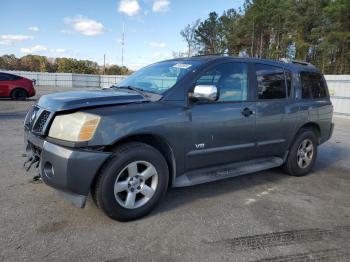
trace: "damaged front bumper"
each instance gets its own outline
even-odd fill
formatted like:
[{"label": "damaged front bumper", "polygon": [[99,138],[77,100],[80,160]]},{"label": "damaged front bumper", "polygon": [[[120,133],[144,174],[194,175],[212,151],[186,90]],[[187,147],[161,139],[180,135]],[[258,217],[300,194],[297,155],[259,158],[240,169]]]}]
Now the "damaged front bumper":
[{"label": "damaged front bumper", "polygon": [[91,186],[96,175],[103,164],[109,157],[111,153],[105,152],[88,150],[64,147],[47,141],[39,137],[34,135],[27,130],[25,133],[25,138],[27,145],[27,155],[40,158],[38,166],[40,175],[43,181],[48,185],[58,190],[61,196],[78,207],[83,208],[90,190]]}]

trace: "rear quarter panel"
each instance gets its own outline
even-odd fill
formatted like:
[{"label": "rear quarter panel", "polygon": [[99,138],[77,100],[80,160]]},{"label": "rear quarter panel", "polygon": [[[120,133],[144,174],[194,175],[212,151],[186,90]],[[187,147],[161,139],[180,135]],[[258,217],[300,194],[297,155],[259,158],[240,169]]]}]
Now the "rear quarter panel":
[{"label": "rear quarter panel", "polygon": [[330,137],[332,123],[333,111],[333,106],[329,97],[329,94],[327,85],[325,82],[327,93],[328,93],[327,98],[319,99],[302,99],[301,90],[301,82],[299,77],[298,82],[296,93],[297,102],[299,106],[299,113],[298,120],[296,128],[296,132],[304,125],[308,123],[313,123],[317,125],[320,129],[320,138],[319,142],[322,143],[328,140]]},{"label": "rear quarter panel", "polygon": [[299,112],[299,119],[297,129],[298,130],[304,125],[308,123],[314,123],[318,125],[320,129],[320,143],[322,143],[329,139],[331,128],[332,123],[333,107],[330,100],[306,100],[304,101],[300,101],[299,104],[300,111]]}]

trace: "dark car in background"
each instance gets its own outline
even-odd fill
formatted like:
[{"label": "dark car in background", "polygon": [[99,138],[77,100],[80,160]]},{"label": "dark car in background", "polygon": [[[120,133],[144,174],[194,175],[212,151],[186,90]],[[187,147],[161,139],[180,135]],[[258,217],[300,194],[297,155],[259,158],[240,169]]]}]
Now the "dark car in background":
[{"label": "dark car in background", "polygon": [[0,72],[0,97],[3,98],[11,98],[14,100],[24,100],[27,98],[32,97],[36,94],[34,86],[35,85],[35,81],[20,76],[7,73]]},{"label": "dark car in background", "polygon": [[268,60],[214,56],[203,56],[159,62],[142,69],[123,80],[109,90],[90,90],[44,95],[29,111],[25,120],[25,139],[29,158],[26,165],[38,165],[43,182],[58,190],[63,197],[83,208],[90,192],[95,203],[111,218],[123,221],[139,218],[149,213],[160,201],[169,187],[184,187],[250,173],[280,166],[290,175],[301,176],[308,174],[312,169],[316,160],[318,146],[330,138],[333,130],[332,116],[333,110],[324,76],[313,65],[294,61],[286,63]]}]

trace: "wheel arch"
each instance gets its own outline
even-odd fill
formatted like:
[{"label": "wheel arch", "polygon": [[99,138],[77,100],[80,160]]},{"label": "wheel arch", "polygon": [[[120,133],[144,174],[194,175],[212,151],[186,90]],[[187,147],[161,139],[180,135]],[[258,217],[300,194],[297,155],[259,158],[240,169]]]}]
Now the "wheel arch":
[{"label": "wheel arch", "polygon": [[157,149],[165,158],[167,162],[169,173],[169,187],[171,187],[175,178],[176,174],[176,162],[174,154],[173,149],[166,139],[161,136],[153,134],[132,134],[134,135],[127,136],[122,138],[111,145],[106,147],[105,150],[111,152],[117,147],[123,144],[131,142],[139,142],[147,144]]},{"label": "wheel arch", "polygon": [[302,176],[307,174],[311,169],[305,172],[301,172],[297,171],[293,168],[293,164],[291,159],[293,159],[293,155],[296,156],[296,152],[294,151],[292,155],[290,154],[293,150],[297,150],[295,148],[293,149],[294,144],[295,144],[298,139],[298,137],[306,131],[313,132],[315,135],[317,140],[316,143],[317,143],[315,151],[316,157],[317,155],[317,145],[320,144],[321,134],[321,129],[318,123],[312,122],[307,122],[303,124],[296,130],[296,131],[293,138],[290,143],[287,151],[284,157],[284,163],[283,168],[285,172],[291,175],[296,176]]},{"label": "wheel arch", "polygon": [[28,91],[24,88],[22,87],[16,87],[12,89],[10,93],[10,97],[12,97],[13,93],[17,90],[22,90],[26,93],[26,97],[30,96],[29,95]]},{"label": "wheel arch", "polygon": [[321,129],[319,125],[317,123],[313,122],[307,122],[300,126],[297,131],[296,131],[292,141],[290,145],[290,147],[302,130],[308,129],[313,131],[316,135],[317,136],[318,144],[320,143],[321,133]]}]

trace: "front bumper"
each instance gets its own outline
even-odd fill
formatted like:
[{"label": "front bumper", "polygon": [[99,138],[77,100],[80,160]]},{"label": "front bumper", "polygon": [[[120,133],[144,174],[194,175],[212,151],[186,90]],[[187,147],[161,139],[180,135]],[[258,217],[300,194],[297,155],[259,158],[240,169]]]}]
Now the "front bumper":
[{"label": "front bumper", "polygon": [[26,131],[26,138],[30,145],[36,147],[36,152],[40,151],[40,161],[39,170],[42,180],[48,185],[58,190],[63,197],[78,207],[84,207],[89,192],[94,179],[98,171],[106,160],[109,158],[110,154],[105,152],[69,148],[57,145],[39,138]]},{"label": "front bumper", "polygon": [[36,88],[35,90],[34,86],[30,89],[29,96],[30,97],[32,97],[36,95]]},{"label": "front bumper", "polygon": [[328,137],[329,140],[332,136],[334,131],[334,124],[332,121],[329,135],[329,139]]}]

